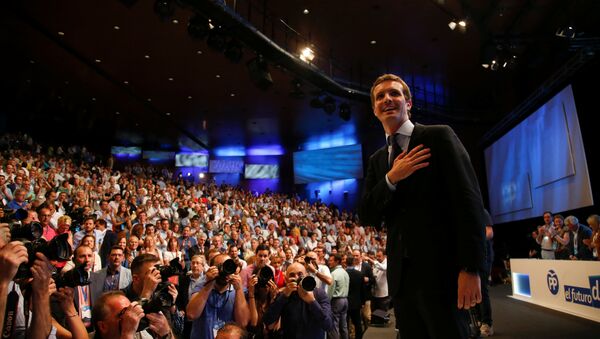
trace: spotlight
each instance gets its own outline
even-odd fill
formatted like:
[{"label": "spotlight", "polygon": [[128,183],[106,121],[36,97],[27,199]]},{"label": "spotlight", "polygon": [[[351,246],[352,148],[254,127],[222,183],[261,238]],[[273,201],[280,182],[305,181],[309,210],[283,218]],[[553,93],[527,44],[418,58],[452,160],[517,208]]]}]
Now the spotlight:
[{"label": "spotlight", "polygon": [[225,31],[222,27],[218,26],[210,30],[207,40],[207,45],[215,50],[220,52],[224,52],[226,45],[227,41],[227,37]]},{"label": "spotlight", "polygon": [[496,71],[499,67],[499,63],[495,60],[492,60],[491,65],[490,63],[490,68],[492,71]]},{"label": "spotlight", "polygon": [[188,172],[187,175],[187,177],[191,177],[191,172]]},{"label": "spotlight", "polygon": [[557,37],[573,39],[576,35],[576,31],[574,27],[569,25],[570,26],[562,27],[558,28],[555,34]]},{"label": "spotlight", "polygon": [[318,97],[313,98],[310,102],[310,106],[313,108],[321,109],[324,107],[324,103],[321,101],[320,97],[316,96]]},{"label": "spotlight", "polygon": [[300,59],[305,62],[310,63],[314,59],[315,55],[313,50],[309,47],[305,47],[301,52],[300,55]]},{"label": "spotlight", "polygon": [[302,90],[302,82],[298,79],[293,79],[291,83],[292,87],[292,89],[290,92],[290,96],[297,99],[303,99],[305,98],[305,94]]},{"label": "spotlight", "polygon": [[342,120],[346,121],[350,121],[351,115],[350,105],[347,103],[341,103],[339,107],[339,115]]},{"label": "spotlight", "polygon": [[326,113],[331,115],[332,114],[335,112],[335,108],[336,108],[335,104],[335,100],[330,96],[326,96],[323,103],[323,108]]},{"label": "spotlight", "polygon": [[457,25],[456,21],[453,20],[449,22],[448,25],[451,30],[455,30],[455,29]]},{"label": "spotlight", "polygon": [[243,52],[242,45],[237,39],[231,38],[233,39],[230,39],[225,48],[225,52],[224,53],[227,59],[229,59],[231,62],[236,63],[240,62],[243,56]]},{"label": "spotlight", "polygon": [[273,85],[273,81],[271,76],[268,70],[268,64],[262,55],[258,55],[247,63],[247,66],[251,80],[253,81],[256,86],[263,90],[266,90]]},{"label": "spotlight", "polygon": [[187,30],[190,36],[196,39],[203,39],[207,36],[209,31],[210,31],[208,19],[203,16],[199,14],[196,14],[189,20]]},{"label": "spotlight", "polygon": [[164,21],[168,19],[174,15],[176,7],[174,1],[170,0],[157,0],[154,5],[154,10],[161,20]]},{"label": "spotlight", "polygon": [[204,173],[199,173],[199,178],[202,179],[206,176],[205,175]]},{"label": "spotlight", "polygon": [[463,28],[466,28],[467,24],[465,20],[463,19],[464,20],[460,20],[458,23],[459,26]]}]

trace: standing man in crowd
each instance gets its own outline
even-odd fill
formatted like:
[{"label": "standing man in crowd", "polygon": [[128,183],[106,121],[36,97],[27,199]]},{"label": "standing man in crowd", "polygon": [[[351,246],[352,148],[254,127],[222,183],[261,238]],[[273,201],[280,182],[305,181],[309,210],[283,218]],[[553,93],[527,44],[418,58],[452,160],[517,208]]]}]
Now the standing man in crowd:
[{"label": "standing man in crowd", "polygon": [[544,224],[538,227],[537,233],[533,233],[532,236],[536,235],[535,236],[536,242],[541,248],[541,259],[555,259],[556,241],[554,238],[558,233],[554,226],[552,222],[552,213],[549,211],[545,211],[543,214]]},{"label": "standing man in crowd", "polygon": [[[376,79],[371,90],[372,107],[375,115],[383,125],[388,146],[381,148],[370,157],[360,215],[363,225],[381,226],[383,221],[388,231],[387,252],[391,260],[388,270],[389,291],[393,301],[401,337],[466,338],[468,334],[468,315],[465,310],[476,305],[481,299],[479,272],[484,269],[484,209],[478,183],[467,152],[451,128],[447,126],[425,126],[409,121],[412,104],[410,90],[404,81],[396,75],[386,74]],[[423,249],[424,238],[428,243],[427,249]],[[442,223],[439,215],[444,216]]]}]

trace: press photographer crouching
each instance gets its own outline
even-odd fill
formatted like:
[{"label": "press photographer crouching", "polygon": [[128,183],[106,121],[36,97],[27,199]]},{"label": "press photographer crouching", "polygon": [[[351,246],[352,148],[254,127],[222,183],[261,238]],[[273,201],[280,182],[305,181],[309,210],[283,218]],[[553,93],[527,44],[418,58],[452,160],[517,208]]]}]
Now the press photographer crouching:
[{"label": "press photographer crouching", "polygon": [[187,307],[186,311],[188,319],[193,320],[191,336],[193,338],[213,339],[216,335],[217,331],[228,322],[233,321],[243,327],[247,326],[249,319],[249,312],[242,286],[241,278],[237,273],[237,266],[234,261],[224,254],[219,254],[212,258],[210,264],[211,266],[206,273],[206,282],[202,289],[193,295]]},{"label": "press photographer crouching", "polygon": [[[176,286],[167,280],[172,276],[180,274],[176,267],[168,266],[161,266],[159,258],[151,254],[141,254],[134,259],[131,265],[132,281],[130,285],[121,290],[129,301],[136,302],[133,306],[128,305],[126,307],[123,302],[119,303],[122,307],[120,311],[127,309],[132,311],[135,316],[138,325],[135,332],[139,332],[143,336],[149,334],[153,337],[158,338],[162,338],[173,335],[171,319],[171,316],[177,316],[177,310],[174,302],[178,294]],[[135,304],[140,306],[144,315],[139,319],[137,319],[138,312],[137,313]],[[94,306],[94,310],[102,302],[104,295],[102,295]],[[94,319],[94,325],[102,319]],[[110,332],[115,329],[109,329]],[[176,265],[181,270],[180,266]]]},{"label": "press photographer crouching", "polygon": [[270,305],[263,318],[264,323],[268,326],[275,324],[280,317],[283,337],[295,338],[320,339],[324,338],[325,332],[333,329],[333,321],[330,303],[327,295],[322,289],[316,288],[316,282],[314,278],[307,275],[306,268],[301,263],[293,263],[288,268],[286,272],[286,286],[279,294],[273,303]]}]

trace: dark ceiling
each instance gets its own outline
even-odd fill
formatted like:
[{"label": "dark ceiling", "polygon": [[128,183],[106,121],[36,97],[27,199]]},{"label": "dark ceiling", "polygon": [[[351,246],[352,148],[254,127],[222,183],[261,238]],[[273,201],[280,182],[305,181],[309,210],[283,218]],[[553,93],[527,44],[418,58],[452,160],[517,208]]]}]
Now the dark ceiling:
[{"label": "dark ceiling", "polygon": [[[246,64],[257,55],[252,41],[243,41],[243,58],[235,64],[207,45],[206,39],[193,39],[187,31],[188,20],[211,1],[177,1],[173,16],[161,18],[155,11],[155,1],[98,1],[47,0],[5,3],[1,16],[2,113],[6,116],[4,129],[26,131],[57,142],[80,142],[106,152],[108,145],[140,145],[148,149],[177,150],[181,148],[282,145],[286,150],[296,150],[312,139],[330,135],[354,134],[357,142],[383,133],[371,112],[367,96],[357,94],[367,92],[374,77],[386,72],[394,72],[406,78],[415,95],[414,119],[426,123],[445,123],[482,133],[501,119],[575,53],[577,48],[591,44],[585,39],[598,37],[600,1],[524,0],[471,1],[459,0],[300,1],[296,0],[226,1],[227,7],[289,53],[297,55],[301,47],[311,45],[317,55],[312,65],[302,69],[286,67],[292,61],[275,58],[264,52],[274,84],[268,90],[261,90],[252,83]],[[349,103],[351,112],[349,121],[310,106],[310,101],[317,93],[330,88],[315,80],[315,76],[332,80],[354,91],[354,95],[335,96],[336,104]],[[513,61],[495,71],[483,68],[482,63],[497,55]],[[448,21],[467,17],[466,33],[448,29]],[[573,25],[576,34],[573,39],[556,37],[557,29]],[[294,80],[300,81],[304,99],[291,95]],[[227,26],[233,37],[243,39],[235,27]],[[220,17],[214,13],[203,13],[209,17]]]}]

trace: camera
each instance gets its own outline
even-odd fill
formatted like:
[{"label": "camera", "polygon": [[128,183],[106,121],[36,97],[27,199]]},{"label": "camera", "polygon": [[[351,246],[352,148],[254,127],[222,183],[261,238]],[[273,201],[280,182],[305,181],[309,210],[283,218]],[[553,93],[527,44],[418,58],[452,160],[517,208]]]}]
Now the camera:
[{"label": "camera", "polygon": [[69,287],[73,288],[77,286],[84,286],[90,284],[90,273],[85,270],[86,264],[81,264],[70,270],[61,275],[57,273],[53,273],[53,278],[55,282],[57,289],[63,287]]},{"label": "camera", "polygon": [[316,281],[314,277],[310,276],[305,276],[307,277],[300,276],[296,281],[302,288],[304,290],[308,292],[310,292],[314,290],[316,286]]},{"label": "camera", "polygon": [[[171,307],[174,303],[173,296],[169,292],[168,287],[173,284],[167,280],[173,276],[182,274],[183,270],[180,265],[178,258],[174,258],[169,263],[169,265],[155,265],[155,269],[160,272],[162,281],[158,284],[150,299],[144,300],[140,302],[145,314],[153,313],[157,313],[166,308]],[[140,320],[137,331],[140,332],[149,327],[149,321],[145,318]]]},{"label": "camera", "polygon": [[224,278],[228,276],[229,275],[233,274],[237,271],[237,267],[238,267],[233,259],[227,259],[222,263],[218,265],[219,275],[219,277],[223,277]]},{"label": "camera", "polygon": [[258,279],[257,286],[263,288],[267,286],[269,282],[269,281],[274,279],[274,275],[272,270],[269,266],[265,266],[261,268],[260,269],[258,273]]},{"label": "camera", "polygon": [[[304,262],[306,265],[310,264],[313,260],[313,258],[306,256],[304,256]],[[313,264],[314,266],[314,263]]]},{"label": "camera", "polygon": [[18,280],[32,277],[31,276],[30,268],[36,259],[36,253],[43,253],[50,261],[58,261],[62,262],[67,261],[72,257],[72,248],[68,241],[68,234],[64,233],[55,237],[50,241],[46,241],[44,238],[40,237],[36,239],[15,237],[13,234],[20,234],[19,232],[25,232],[24,230],[30,229],[30,226],[24,227],[22,224],[15,233],[11,230],[11,237],[15,240],[22,241],[27,250],[28,256],[28,262],[20,265],[14,278],[14,280]]},{"label": "camera", "polygon": [[168,279],[173,276],[182,274],[184,273],[178,258],[173,258],[169,263],[169,265],[155,265],[155,269],[159,271],[161,275],[161,278],[162,282],[167,282]]}]

